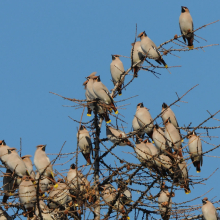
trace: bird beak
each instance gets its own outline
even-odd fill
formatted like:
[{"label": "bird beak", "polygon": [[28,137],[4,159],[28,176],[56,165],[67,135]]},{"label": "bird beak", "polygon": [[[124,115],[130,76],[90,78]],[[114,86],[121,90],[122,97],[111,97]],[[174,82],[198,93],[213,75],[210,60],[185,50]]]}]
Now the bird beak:
[{"label": "bird beak", "polygon": [[43,152],[44,150],[45,152],[46,146],[45,144],[42,148]]}]

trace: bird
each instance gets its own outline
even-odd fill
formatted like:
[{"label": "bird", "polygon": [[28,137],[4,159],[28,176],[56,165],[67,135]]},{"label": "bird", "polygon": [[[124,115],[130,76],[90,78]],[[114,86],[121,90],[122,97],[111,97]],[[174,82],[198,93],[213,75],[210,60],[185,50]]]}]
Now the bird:
[{"label": "bird", "polygon": [[118,129],[112,128],[114,127],[108,126],[106,124],[106,133],[107,137],[113,144],[117,143],[117,145],[122,146],[127,146],[125,145],[131,146],[131,142],[127,139],[127,135],[122,131]]},{"label": "bird", "polygon": [[130,204],[132,201],[133,203],[132,199],[132,195],[131,190],[127,187],[127,183],[125,183],[124,179],[119,179],[117,180],[118,186],[118,192],[120,192],[120,202],[124,205]]},{"label": "bird", "polygon": [[32,162],[30,158],[31,157],[33,156],[30,155],[24,155],[26,156],[22,156],[21,158],[24,162],[27,168],[28,172],[33,179],[35,179],[35,174],[33,170],[33,167]]},{"label": "bird", "polygon": [[138,77],[138,72],[140,68],[144,61],[145,57],[144,53],[141,47],[141,43],[140,41],[136,41],[136,42],[131,44],[132,47],[131,52],[131,63],[132,61],[131,66],[136,65],[133,69],[134,73],[134,77]]},{"label": "bird", "polygon": [[10,149],[10,147],[6,145],[5,141],[4,140],[0,140],[0,158],[3,164],[4,164],[7,159],[8,155],[8,149]]},{"label": "bird", "polygon": [[194,29],[193,25],[193,21],[188,8],[184,6],[181,6],[181,13],[179,18],[179,22],[180,30],[184,41],[186,44],[186,38],[188,42],[188,47],[189,49],[193,49],[194,47],[193,43],[194,37],[194,32],[193,34]]},{"label": "bird", "polygon": [[162,118],[164,125],[166,121],[169,117],[171,122],[177,129],[179,127],[176,117],[174,113],[169,106],[165,103],[162,104],[162,109],[161,114],[162,112],[161,117]]},{"label": "bird", "polygon": [[132,121],[132,125],[133,131],[138,131],[138,133],[136,135],[136,142],[138,142],[138,139],[141,138],[143,139],[145,133],[143,129],[142,130],[138,130],[142,128],[141,127],[139,124],[136,116],[135,115]]},{"label": "bird", "polygon": [[[53,168],[49,158],[47,156],[45,152],[46,146],[47,145],[39,145],[35,147],[38,149],[36,149],[34,157],[34,162],[35,166],[40,174],[44,176],[48,177],[55,183],[55,179],[53,171]],[[54,185],[54,187],[57,187],[57,184]]]},{"label": "bird", "polygon": [[145,31],[143,32],[141,32],[138,36],[141,40],[141,47],[144,53],[149,59],[153,59],[160,64],[162,63],[166,69],[167,68],[168,68],[167,64],[166,64],[161,55],[157,47],[153,41],[146,35]]},{"label": "bird", "polygon": [[[114,186],[109,183],[105,184],[100,186],[101,195],[103,199],[107,204],[112,206],[113,205],[113,209],[114,209],[123,214],[124,213],[125,213],[124,205],[120,202],[119,195],[117,200],[117,191],[114,187]],[[113,204],[111,203],[114,203],[114,206]]]},{"label": "bird", "polygon": [[166,153],[166,152],[168,149],[168,147],[164,132],[163,131],[157,124],[155,124],[153,129],[152,138],[154,142],[154,143],[159,150],[160,148],[160,151]]},{"label": "bird", "polygon": [[107,88],[101,81],[100,76],[97,76],[93,78],[93,90],[95,94],[98,98],[100,100],[107,105],[108,105],[109,110],[110,109],[112,108],[114,110],[115,114],[118,114],[118,111],[114,104],[114,101],[110,94],[109,90]]},{"label": "bird", "polygon": [[[40,174],[37,170],[35,178],[37,185],[39,180],[40,181],[39,183],[39,190],[40,194],[43,194],[53,187],[53,184],[50,179],[46,176],[42,175],[40,176]],[[40,177],[40,180],[39,179]]]},{"label": "bird", "polygon": [[11,170],[9,169],[7,169],[5,175],[4,173],[3,182],[3,186],[4,194],[2,202],[5,203],[6,203],[8,198],[13,195],[13,194],[15,190],[15,179]]},{"label": "bird", "polygon": [[77,144],[82,152],[82,153],[84,157],[87,162],[87,165],[91,164],[90,153],[91,155],[92,149],[92,145],[91,138],[89,134],[89,132],[84,125],[81,125],[80,128],[77,133]]},{"label": "bird", "polygon": [[[44,220],[53,220],[55,219],[54,216],[55,213],[51,212],[51,211],[45,203],[41,200],[40,199],[39,204],[41,212],[41,214]],[[39,210],[38,211],[38,206],[36,205],[35,211],[35,215],[38,217],[40,217]]]},{"label": "bird", "polygon": [[153,124],[153,120],[147,108],[145,107],[144,107],[143,103],[139,103],[137,106],[137,107],[136,111],[135,116],[137,119],[139,125],[142,129],[144,126],[144,130],[151,139],[152,137],[153,129],[154,125]]},{"label": "bird", "polygon": [[21,158],[16,151],[16,148],[11,148],[9,149],[8,150],[8,156],[6,161],[5,162],[6,165],[8,169],[9,169],[17,175],[17,176],[22,177],[25,175],[31,176],[30,175],[30,173],[29,173],[27,168],[24,162]]},{"label": "bird", "polygon": [[202,148],[202,144],[200,139],[199,136],[198,137],[194,131],[192,133],[190,132],[187,137],[188,137],[188,144],[190,156],[193,163],[194,167],[196,167],[197,174],[201,172],[201,168],[203,161],[203,157],[202,152],[203,154]]},{"label": "bird", "polygon": [[170,215],[171,207],[172,209],[172,197],[176,196],[175,195],[174,193],[170,193],[168,190],[168,188],[165,184],[164,182],[161,187],[161,190],[159,194],[158,200],[159,210],[161,214],[162,219],[164,220],[168,220]]},{"label": "bird", "polygon": [[[88,107],[89,107],[88,109],[87,116],[91,116],[91,110],[95,113],[96,110],[95,103],[91,101],[94,101],[98,99],[98,98],[94,92],[93,89],[93,85],[94,81],[93,80],[96,76],[96,72],[92,72],[87,78],[86,76],[87,80],[82,84],[84,85],[86,90],[85,94],[87,102],[89,102]],[[106,123],[110,123],[112,121],[109,118],[108,113],[107,115],[107,110],[104,106],[96,105],[97,107],[97,112],[101,117],[105,119]]]},{"label": "bird", "polygon": [[81,192],[82,197],[87,199],[90,195],[89,194],[90,188],[90,184],[86,177],[79,171],[76,169],[76,165],[74,163],[72,164],[71,164],[70,168],[67,174],[67,178],[69,189],[71,194],[79,196],[77,192],[79,188],[80,194]]},{"label": "bird", "polygon": [[59,206],[64,206],[65,208],[65,205],[68,201],[68,195],[70,194],[68,188],[68,187],[62,179],[60,179],[57,181],[57,185],[59,185],[55,188],[54,186],[50,192],[48,198],[49,202],[48,206],[49,204],[50,209],[54,209],[58,207]]},{"label": "bird", "polygon": [[173,149],[180,157],[183,157],[182,152],[182,147],[181,143],[182,139],[180,134],[179,132],[173,124],[171,122],[169,117],[165,122],[165,137],[167,141],[169,147]]},{"label": "bird", "polygon": [[110,70],[112,78],[114,84],[115,86],[117,82],[121,81],[120,84],[118,85],[117,89],[119,96],[122,95],[122,84],[124,80],[122,80],[122,82],[121,79],[122,75],[124,72],[124,67],[122,62],[119,57],[119,55],[112,55],[112,61],[110,65]]},{"label": "bird", "polygon": [[32,182],[30,177],[28,176],[24,176],[23,175],[21,184],[19,186],[19,197],[21,204],[23,204],[25,208],[28,212],[29,213],[29,217],[33,217],[35,203],[36,201],[36,190],[34,184]]},{"label": "bird", "polygon": [[208,198],[206,196],[203,200],[202,198],[203,207],[202,205],[202,213],[205,220],[216,220],[218,219],[218,215],[216,210],[213,204],[209,201],[208,202]]}]

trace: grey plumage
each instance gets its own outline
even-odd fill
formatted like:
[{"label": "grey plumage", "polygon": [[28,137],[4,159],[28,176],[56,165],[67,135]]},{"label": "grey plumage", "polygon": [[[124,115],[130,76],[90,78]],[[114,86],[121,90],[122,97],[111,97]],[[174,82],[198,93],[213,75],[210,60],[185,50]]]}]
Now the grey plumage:
[{"label": "grey plumage", "polygon": [[162,129],[156,124],[153,129],[153,131],[152,138],[157,148],[161,150],[159,151],[165,152],[167,149],[167,143],[165,137],[165,135]]},{"label": "grey plumage", "polygon": [[33,167],[32,162],[30,158],[31,157],[33,156],[30,155],[26,155],[21,157],[27,168],[28,172],[33,179],[35,179],[35,174],[33,170]]},{"label": "grey plumage", "polygon": [[216,210],[213,204],[209,201],[208,202],[208,198],[206,197],[201,201],[203,202],[202,211],[203,216],[204,220],[216,220],[218,219],[218,215]]},{"label": "grey plumage", "polygon": [[8,149],[10,149],[10,147],[6,145],[5,141],[4,140],[0,140],[0,158],[3,164],[4,162],[5,164],[6,159],[7,161],[8,153]]}]

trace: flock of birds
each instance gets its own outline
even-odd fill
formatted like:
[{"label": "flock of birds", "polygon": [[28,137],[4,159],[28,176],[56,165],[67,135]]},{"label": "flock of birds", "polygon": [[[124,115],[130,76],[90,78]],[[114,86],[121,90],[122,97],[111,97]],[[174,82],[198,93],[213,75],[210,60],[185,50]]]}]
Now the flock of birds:
[{"label": "flock of birds", "polygon": [[[177,120],[174,113],[166,103],[163,103],[161,112],[164,128],[160,128],[154,121],[150,114],[148,109],[140,102],[137,106],[135,116],[132,122],[133,132],[136,136],[136,141],[135,146],[130,142],[128,137],[125,132],[113,127],[108,124],[111,122],[109,115],[113,111],[118,115],[118,110],[110,93],[106,86],[102,83],[100,77],[94,72],[88,76],[84,84],[88,110],[86,115],[91,116],[91,113],[97,114],[106,121],[106,134],[108,139],[113,143],[120,146],[132,146],[138,159],[142,165],[164,177],[170,177],[175,185],[184,188],[186,194],[190,193],[187,165],[183,157],[182,144],[183,140]],[[72,211],[77,215],[76,207],[81,206],[83,202],[94,203],[96,198],[94,189],[97,187],[91,186],[87,179],[77,168],[74,163],[71,165],[66,177],[56,180],[53,170],[53,167],[45,151],[47,145],[38,145],[34,157],[34,162],[37,172],[34,172],[30,155],[20,157],[15,148],[8,147],[3,139],[0,143],[0,158],[2,163],[7,169],[3,179],[3,186],[4,194],[2,203],[7,207],[7,201],[9,197],[14,196],[16,190],[18,190],[18,196],[26,214],[29,218],[42,216],[44,220],[59,219],[56,211],[59,210],[63,214],[67,214]],[[146,58],[153,59],[166,68],[168,67],[153,41],[147,36],[144,31],[137,36],[142,40],[132,44],[131,54],[134,77],[137,77],[137,74],[142,64]],[[106,204],[113,205],[113,209],[117,210],[119,213],[124,214],[126,209],[125,206],[132,202],[132,195],[130,190],[124,186],[123,181],[119,181],[118,189],[124,189],[119,192],[109,183],[97,186],[101,195]],[[192,162],[198,173],[201,171],[202,161],[202,144],[200,138],[194,131],[190,131],[187,135],[188,141],[188,148]],[[184,41],[188,40],[188,48],[193,50],[193,22],[191,16],[187,7],[182,7],[181,14],[179,20],[180,28]],[[91,164],[92,143],[90,133],[82,124],[77,134],[77,143],[88,165]],[[117,87],[118,96],[122,94],[122,86],[123,82],[122,77],[125,72],[123,64],[118,55],[112,55],[112,62],[110,65],[110,69],[114,85],[118,86]],[[171,209],[173,193],[169,193],[167,186],[163,183],[161,187],[161,191],[158,200],[159,209],[163,219],[167,218],[165,214],[169,215],[167,210]],[[213,204],[204,197],[202,211],[203,215],[206,220],[217,220],[217,213]],[[145,133],[149,138],[143,140]],[[0,219],[4,219],[3,213]],[[47,197],[44,196],[48,193]]]}]

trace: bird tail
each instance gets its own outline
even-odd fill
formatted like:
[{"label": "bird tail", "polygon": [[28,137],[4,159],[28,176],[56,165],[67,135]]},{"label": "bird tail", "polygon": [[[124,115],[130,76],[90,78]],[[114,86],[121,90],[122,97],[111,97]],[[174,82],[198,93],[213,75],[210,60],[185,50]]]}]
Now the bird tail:
[{"label": "bird tail", "polygon": [[122,94],[122,85],[119,85],[117,90],[120,97]]},{"label": "bird tail", "polygon": [[134,77],[137,78],[138,76],[138,74],[137,74],[139,70],[139,67],[136,66],[132,69],[134,69]]},{"label": "bird tail", "polygon": [[85,153],[87,154],[83,154],[83,155],[87,162],[87,165],[90,165],[91,164],[90,153]]},{"label": "bird tail", "polygon": [[168,68],[168,66],[165,61],[164,61],[162,57],[161,58],[160,62],[164,65],[165,68]]},{"label": "bird tail", "polygon": [[193,49],[194,48],[193,41],[193,37],[187,39],[188,41],[188,47],[189,49]]},{"label": "bird tail", "polygon": [[111,103],[110,105],[113,110],[114,110],[115,114],[118,114],[118,111],[114,104],[115,103]]},{"label": "bird tail", "polygon": [[90,118],[91,115],[92,110],[91,109],[88,105],[87,110],[87,116],[89,116]]},{"label": "bird tail", "polygon": [[194,161],[193,164],[196,168],[197,173],[200,173],[201,172],[200,161]]}]

